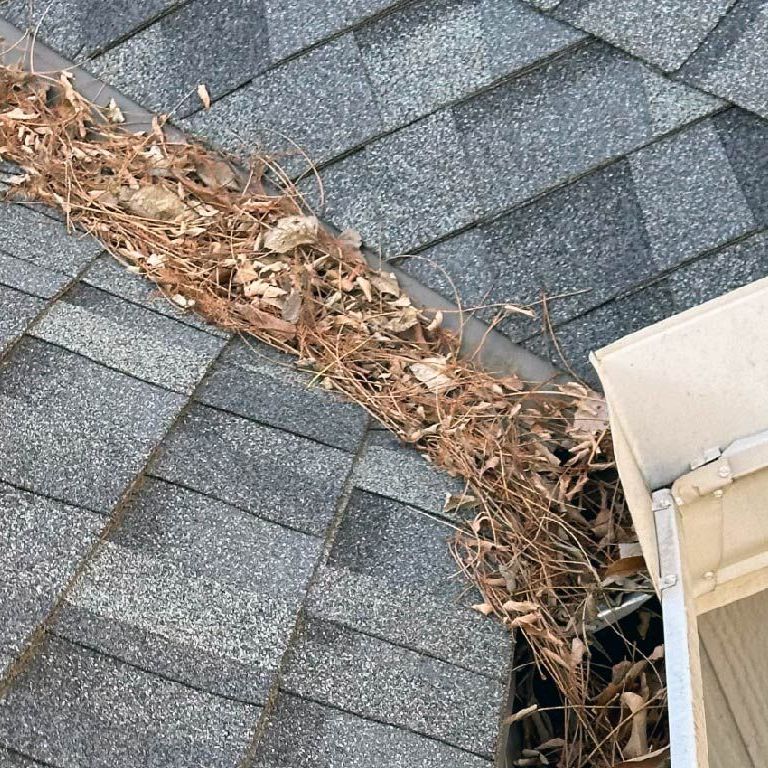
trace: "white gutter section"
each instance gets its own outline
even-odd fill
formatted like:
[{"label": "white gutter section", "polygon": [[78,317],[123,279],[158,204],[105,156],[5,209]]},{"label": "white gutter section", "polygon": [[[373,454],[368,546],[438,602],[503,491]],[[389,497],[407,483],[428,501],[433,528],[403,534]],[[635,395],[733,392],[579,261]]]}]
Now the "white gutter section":
[{"label": "white gutter section", "polygon": [[[590,356],[606,391],[618,468],[643,553],[663,607],[671,734],[672,768],[709,768],[704,703],[716,702],[716,696],[706,696],[712,681],[702,680],[698,615],[715,610],[726,611],[732,603],[768,590],[768,279],[764,279],[623,338]],[[734,667],[732,659],[709,657],[724,689],[738,691],[738,683],[721,679]],[[756,658],[739,658],[741,674],[765,667],[768,642]],[[714,765],[730,765],[720,743],[708,744]],[[768,730],[767,696],[754,715]],[[765,633],[765,627],[744,627],[745,632]],[[725,712],[708,712],[718,723]]]}]

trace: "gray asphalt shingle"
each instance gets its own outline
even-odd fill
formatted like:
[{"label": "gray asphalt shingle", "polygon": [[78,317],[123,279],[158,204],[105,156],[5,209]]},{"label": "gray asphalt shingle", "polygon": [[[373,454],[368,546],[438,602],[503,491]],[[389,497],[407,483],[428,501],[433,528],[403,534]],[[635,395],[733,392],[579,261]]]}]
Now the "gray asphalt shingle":
[{"label": "gray asphalt shingle", "polygon": [[320,388],[311,373],[296,370],[296,358],[279,352],[257,341],[243,338],[234,340],[224,352],[202,384],[196,396],[199,401],[275,427],[317,440],[332,446],[355,452],[362,439],[368,419],[362,408]]},{"label": "gray asphalt shingle", "polygon": [[712,119],[722,142],[731,167],[739,182],[757,222],[763,226],[768,225],[768,151],[768,122],[741,109],[733,108]]},{"label": "gray asphalt shingle", "polygon": [[[104,525],[102,516],[18,490],[0,482],[0,528],[3,532],[3,555],[0,561],[0,654],[12,658],[22,651],[31,634],[47,617],[67,584]],[[0,664],[0,677],[5,672]]]},{"label": "gray asphalt shingle", "polygon": [[[661,320],[675,313],[677,308],[668,280],[664,280],[627,296],[617,298],[555,328],[558,342],[573,370],[595,388],[600,386],[596,375],[588,359],[589,353],[624,336]],[[539,334],[524,342],[524,346],[532,352],[546,357],[562,369],[564,365],[549,338]]]},{"label": "gray asphalt shingle", "polygon": [[83,282],[131,302],[172,318],[191,326],[228,339],[230,334],[206,322],[193,312],[183,310],[163,295],[155,284],[142,276],[131,272],[119,263],[109,254],[103,254],[89,268],[82,278]]},{"label": "gray asphalt shingle", "polygon": [[91,237],[80,234],[68,234],[65,226],[42,214],[20,205],[1,204],[0,209],[0,249],[6,253],[41,267],[72,276],[76,275],[88,262],[95,258],[102,249],[99,243]]},{"label": "gray asphalt shingle", "polygon": [[248,156],[256,149],[276,157],[286,171],[295,174],[307,170],[308,163],[302,152],[314,163],[319,163],[360,143],[379,131],[382,125],[364,70],[358,47],[352,35],[346,35],[254,79],[252,84],[235,92],[183,124],[191,130],[233,152]]},{"label": "gray asphalt shingle", "polygon": [[[551,301],[549,308],[555,322],[575,315],[651,275],[655,268],[651,258],[641,210],[633,185],[629,167],[622,161],[552,193],[500,220],[488,229],[489,248],[496,256],[499,272],[499,285],[507,289],[499,298],[516,304],[538,301],[543,290],[549,297],[561,297]],[[528,322],[513,317],[504,327],[516,337],[542,322],[538,319]]]},{"label": "gray asphalt shingle", "polygon": [[317,619],[311,619],[301,631],[289,653],[281,684],[284,690],[366,717],[431,736],[452,745],[489,757],[493,754],[504,687],[498,682],[422,655]]},{"label": "gray asphalt shingle", "polygon": [[39,26],[39,35],[53,48],[68,58],[77,59],[84,57],[131,31],[174,4],[177,0],[144,0],[138,3],[126,3],[122,0],[32,0],[10,0],[0,6],[0,11],[5,19],[23,29]]},{"label": "gray asphalt shingle", "polygon": [[[489,247],[486,227],[477,227],[444,240],[403,261],[399,265],[403,270],[456,304],[460,304],[466,310],[477,310],[476,314],[482,318],[488,319],[495,314],[495,310],[485,308],[499,296],[499,254],[495,254]],[[516,295],[516,285],[511,285],[507,292],[512,296]]]},{"label": "gray asphalt shingle", "polygon": [[355,468],[353,479],[355,487],[410,505],[432,514],[442,514],[446,497],[449,493],[461,493],[464,489],[464,483],[432,465],[413,448],[402,444],[391,432],[374,430],[370,435],[365,451]]},{"label": "gray asphalt shingle", "polygon": [[263,518],[321,536],[331,518],[352,462],[352,454],[198,404],[192,406],[165,442],[152,472],[162,478],[213,496]]},{"label": "gray asphalt shingle", "polygon": [[[371,171],[375,176],[385,180],[386,186],[382,188],[382,210],[389,230],[392,250],[403,251],[472,221],[479,210],[469,182],[469,170],[459,134],[451,113],[438,113],[417,124],[373,144],[366,150]],[[423,206],[425,200],[435,200],[437,205]]]},{"label": "gray asphalt shingle", "polygon": [[0,478],[39,493],[102,512],[109,512],[146,460],[183,404],[181,397],[111,370],[80,356],[37,340],[25,338],[18,344],[0,372]]},{"label": "gray asphalt shingle", "polygon": [[264,0],[265,12],[269,30],[269,49],[272,61],[278,61],[320,40],[383,10],[393,4],[396,0],[337,0],[333,2],[316,2],[316,0]]},{"label": "gray asphalt shingle", "polygon": [[319,539],[268,523],[216,500],[150,478],[130,503],[121,525],[88,568],[68,598],[55,632],[167,677],[216,693],[255,703],[263,703],[289,639],[305,589],[321,547]]},{"label": "gray asphalt shingle", "polygon": [[736,0],[565,0],[557,5],[556,16],[666,70],[675,70],[692,54]]},{"label": "gray asphalt shingle", "polygon": [[241,761],[260,711],[258,707],[219,698],[149,674],[52,636],[18,678],[13,688],[0,703],[0,741],[48,764],[97,768],[127,768],[140,765],[149,768],[187,768],[192,765],[229,768]]},{"label": "gray asphalt shingle", "polygon": [[42,765],[35,761],[26,758],[16,753],[14,753],[0,746],[0,768],[35,768]]},{"label": "gray asphalt shingle", "polygon": [[45,308],[45,302],[39,299],[4,286],[0,284],[0,353],[20,336],[37,315]]},{"label": "gray asphalt shingle", "polygon": [[490,52],[489,69],[495,77],[504,76],[534,63],[540,59],[552,55],[584,38],[582,32],[568,25],[551,23],[551,19],[539,13],[530,13],[521,0],[476,0],[482,26]]},{"label": "gray asphalt shingle", "polygon": [[740,0],[679,72],[683,79],[768,118],[768,2],[764,0]]},{"label": "gray asphalt shingle", "polygon": [[445,103],[468,95],[492,81],[554,53],[583,38],[584,34],[537,13],[516,0],[423,0],[365,26],[355,33],[385,122],[388,126],[395,127]]},{"label": "gray asphalt shingle", "polygon": [[644,89],[651,122],[651,126],[654,136],[662,135],[706,115],[713,113],[725,107],[726,103],[702,91],[690,87],[684,83],[660,76],[650,68],[645,68],[642,73]]},{"label": "gray asphalt shingle", "polygon": [[702,258],[673,271],[669,277],[669,283],[675,300],[676,310],[681,311],[714,298],[751,282],[768,276],[768,235],[761,233],[744,241]]},{"label": "gray asphalt shingle", "polygon": [[658,267],[667,268],[706,249],[714,247],[753,229],[755,222],[743,192],[732,170],[724,149],[711,122],[702,122],[664,140],[658,142],[632,155],[629,160],[638,199],[643,210],[645,224]]},{"label": "gray asphalt shingle", "polygon": [[0,284],[19,290],[39,298],[51,298],[60,291],[71,281],[70,277],[62,273],[38,266],[0,251]]},{"label": "gray asphalt shingle", "polygon": [[287,694],[281,694],[274,713],[252,763],[252,768],[283,768],[298,766],[302,768],[417,768],[489,768],[490,762],[432,739],[425,738],[402,729],[363,719],[347,713],[315,704]]},{"label": "gray asphalt shingle", "polygon": [[416,510],[377,496],[355,492],[349,502],[334,540],[329,557],[310,590],[307,608],[309,614],[355,628],[484,674],[502,677],[511,658],[510,635],[501,625],[482,616],[470,607],[479,601],[479,594],[468,588],[448,547],[455,529]]},{"label": "gray asphalt shingle", "polygon": [[[628,163],[622,161],[554,191],[534,202],[486,226],[457,236],[453,245],[448,241],[418,255],[436,262],[448,272],[442,284],[435,279],[441,275],[426,261],[406,262],[405,269],[439,291],[444,290],[450,277],[466,304],[475,304],[483,299],[475,293],[480,285],[487,294],[484,304],[505,303],[520,305],[538,301],[542,292],[554,298],[548,307],[555,322],[572,317],[652,275],[655,267]],[[513,315],[500,326],[514,339],[524,338],[540,326],[540,320]]]},{"label": "gray asphalt shingle", "polygon": [[262,0],[233,0],[223,3],[218,0],[194,0],[118,45],[88,64],[87,69],[149,110],[185,115],[201,106],[195,91],[198,83],[204,83],[214,98],[232,89],[263,70],[269,63],[267,48],[267,30]]},{"label": "gray asphalt shingle", "polygon": [[307,169],[307,161],[299,150],[305,151],[312,161],[319,164],[362,143],[383,130],[396,128],[452,99],[466,96],[497,78],[580,40],[584,35],[538,13],[519,2],[504,0],[430,0],[407,6],[273,69],[214,105],[210,111],[198,113],[183,124],[232,152],[249,155],[255,147],[277,157],[292,175]]},{"label": "gray asphalt shingle", "polygon": [[297,185],[311,208],[319,215],[342,230],[351,225],[361,234],[368,244],[384,243],[389,237],[386,219],[381,212],[381,186],[388,184],[388,178],[379,178],[374,175],[368,161],[365,149],[337,161],[322,171],[322,189],[313,174]]},{"label": "gray asphalt shingle", "polygon": [[[483,209],[488,211],[520,202],[612,158],[620,156],[650,141],[657,135],[655,125],[666,121],[660,107],[672,108],[675,104],[655,97],[655,113],[650,108],[648,83],[662,77],[642,64],[597,43],[512,81],[454,109],[458,128],[463,137],[478,197]],[[713,99],[711,105],[702,110],[703,115],[720,105]],[[686,120],[691,117],[688,103],[682,113]]]},{"label": "gray asphalt shingle", "polygon": [[[325,214],[332,222],[343,228],[353,223],[370,245],[379,245],[386,253],[400,253],[471,222],[479,212],[470,181],[470,169],[451,112],[442,111],[373,143],[340,163],[329,166],[322,174],[326,201]],[[310,203],[317,209],[319,202],[315,183],[312,179],[305,186]]]},{"label": "gray asphalt shingle", "polygon": [[226,341],[91,287],[80,284],[59,300],[31,330],[31,334],[145,381],[185,393],[191,393]]}]

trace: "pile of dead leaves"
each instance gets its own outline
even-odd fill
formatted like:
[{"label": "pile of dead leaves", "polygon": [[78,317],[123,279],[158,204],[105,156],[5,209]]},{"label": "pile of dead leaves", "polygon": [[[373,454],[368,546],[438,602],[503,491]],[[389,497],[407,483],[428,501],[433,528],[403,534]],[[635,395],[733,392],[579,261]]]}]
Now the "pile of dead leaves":
[{"label": "pile of dead leaves", "polygon": [[[0,69],[0,156],[22,168],[17,192],[60,208],[71,223],[98,237],[118,260],[155,282],[172,302],[196,311],[223,328],[253,335],[298,356],[301,367],[312,370],[325,387],[345,394],[448,472],[465,480],[466,492],[449,501],[449,513],[467,520],[455,542],[457,559],[485,597],[476,609],[496,616],[528,639],[538,668],[556,683],[563,697],[563,731],[554,761],[564,766],[613,766],[664,746],[664,728],[653,743],[642,742],[640,692],[623,687],[616,700],[600,702],[590,666],[593,626],[600,608],[619,600],[628,588],[607,571],[621,558],[620,546],[635,541],[619,485],[601,397],[578,384],[529,385],[512,375],[493,375],[458,357],[458,338],[443,329],[441,313],[414,307],[392,274],[372,269],[361,254],[359,237],[352,231],[334,237],[306,211],[292,189],[277,194],[264,188],[260,166],[243,175],[229,161],[192,142],[170,138],[158,119],[151,130],[134,134],[121,127],[122,115],[114,105],[102,111],[77,94],[67,73],[54,78]],[[612,716],[595,717],[596,707],[614,708]]]}]

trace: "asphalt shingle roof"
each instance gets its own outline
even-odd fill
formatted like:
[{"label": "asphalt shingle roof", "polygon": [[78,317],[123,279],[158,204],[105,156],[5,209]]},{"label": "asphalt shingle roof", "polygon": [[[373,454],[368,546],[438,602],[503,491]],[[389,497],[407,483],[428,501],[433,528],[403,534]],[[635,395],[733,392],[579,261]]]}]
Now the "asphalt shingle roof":
[{"label": "asphalt shingle roof", "polygon": [[52,635],[19,676],[10,692],[0,702],[0,740],[9,747],[49,765],[88,765],[94,768],[113,768],[117,765],[185,768],[195,764],[223,768],[235,765],[249,743],[260,710],[255,706],[212,695],[169,680]]},{"label": "asphalt shingle roof", "polygon": [[486,768],[490,765],[486,760],[438,741],[424,739],[416,734],[377,722],[360,718],[344,711],[321,706],[289,694],[281,694],[265,735],[254,756],[252,768],[285,768],[290,765],[305,768],[334,768],[339,765],[351,768],[366,768],[371,765],[392,768],[447,768]]},{"label": "asphalt shingle roof", "polygon": [[107,368],[78,355],[39,340],[25,337],[14,348],[0,372],[0,480],[25,488],[35,493],[104,513],[112,509],[134,476],[141,468],[182,407],[185,400],[181,396]]},{"label": "asphalt shingle roof", "polygon": [[[477,599],[453,571],[443,500],[463,487],[370,423],[364,412],[317,388],[278,353],[237,340],[182,311],[55,218],[27,205],[0,205],[0,518],[10,517],[11,542],[0,592],[0,671],[16,670],[0,703],[0,766],[246,765],[261,768],[466,768],[491,765],[511,645],[501,628],[468,608]],[[546,290],[562,350],[588,379],[587,351],[682,309],[768,273],[768,196],[764,1],[558,0],[269,0],[146,2],[118,14],[86,0],[54,0],[41,26],[40,37],[146,105],[169,113],[213,143],[248,153],[254,144],[281,153],[302,145],[320,167],[329,222],[359,229],[367,243],[448,298],[456,288],[466,305],[533,302]],[[559,361],[534,320],[505,320],[503,331],[530,349]],[[18,656],[44,622],[50,630],[21,667]],[[22,22],[27,0],[1,4],[0,15]],[[216,103],[202,112],[193,90],[205,81]],[[320,199],[314,178],[299,181],[311,202]],[[307,162],[294,156],[288,170],[299,175]],[[1,166],[0,185],[15,171]]]},{"label": "asphalt shingle roof", "polygon": [[768,118],[768,91],[766,85],[768,70],[768,3],[763,0],[578,0],[525,0],[556,18],[611,43],[648,62],[660,67],[681,81],[702,89]]},{"label": "asphalt shingle roof", "polygon": [[261,705],[266,701],[272,680],[289,641],[311,572],[322,548],[320,540],[267,522],[211,498],[156,480],[149,480],[130,502],[120,527],[89,564],[81,579],[68,596],[56,632],[67,638],[168,678],[217,694]]},{"label": "asphalt shingle roof", "polygon": [[413,732],[429,736],[487,758],[493,757],[497,728],[497,702],[502,698],[503,688],[499,681],[467,671],[441,661],[336,624],[313,618],[301,626],[295,643],[289,652],[281,686],[288,692],[378,721],[387,722]]},{"label": "asphalt shingle roof", "polygon": [[[7,663],[24,650],[28,638],[48,616],[59,597],[63,586],[67,583],[103,528],[105,521],[100,515],[23,491],[3,483],[0,487],[0,522],[3,532],[4,554],[0,567],[0,654]],[[0,675],[6,675],[7,667],[5,663],[0,668]]]},{"label": "asphalt shingle roof", "polygon": [[[1,567],[0,740],[0,765],[208,766],[279,764],[308,747],[304,722],[286,730],[285,713],[306,711],[312,722],[327,722],[327,738],[311,759],[330,768],[344,752],[353,766],[365,747],[382,759],[436,761],[452,766],[488,766],[495,744],[510,662],[510,639],[506,631],[469,608],[476,599],[460,580],[447,545],[452,528],[441,515],[444,498],[457,484],[369,423],[364,411],[310,385],[313,377],[294,370],[284,355],[194,325],[100,258],[79,278],[69,278],[54,295],[42,299],[0,284],[29,303],[0,364],[0,524],[7,534]],[[13,278],[40,272],[19,246]],[[70,247],[63,223],[46,218],[41,231],[58,226],[51,242]],[[369,492],[384,485],[389,498]]]}]

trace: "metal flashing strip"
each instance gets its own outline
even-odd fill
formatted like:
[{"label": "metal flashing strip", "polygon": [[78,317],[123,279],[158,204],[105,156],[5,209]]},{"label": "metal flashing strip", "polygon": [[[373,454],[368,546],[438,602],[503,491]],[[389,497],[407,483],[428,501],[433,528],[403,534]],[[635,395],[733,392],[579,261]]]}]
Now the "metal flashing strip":
[{"label": "metal flashing strip", "polygon": [[670,736],[672,768],[708,768],[708,755],[696,613],[688,597],[679,512],[669,489],[663,489],[653,493],[653,508],[659,552],[660,587],[664,629],[664,640],[670,723]]}]

